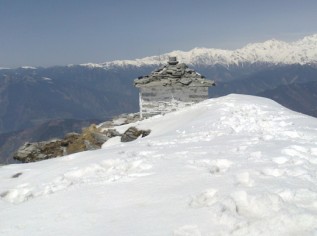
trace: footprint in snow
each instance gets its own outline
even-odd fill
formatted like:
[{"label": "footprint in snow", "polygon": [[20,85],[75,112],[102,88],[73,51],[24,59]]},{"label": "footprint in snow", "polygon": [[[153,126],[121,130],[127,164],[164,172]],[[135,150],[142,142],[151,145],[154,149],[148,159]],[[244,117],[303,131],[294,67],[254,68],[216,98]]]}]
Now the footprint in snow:
[{"label": "footprint in snow", "polygon": [[280,157],[276,157],[272,159],[273,161],[274,162],[280,165],[287,163],[289,160],[289,158],[287,157],[282,156]]},{"label": "footprint in snow", "polygon": [[235,176],[235,180],[237,185],[242,185],[247,187],[251,187],[253,186],[255,181],[250,177],[250,173],[248,172],[243,172],[241,173],[240,173]]},{"label": "footprint in snow", "polygon": [[101,163],[95,163],[85,167],[70,170],[54,178],[49,182],[38,185],[34,185],[31,183],[16,186],[16,187],[0,193],[0,198],[8,202],[15,203],[22,203],[32,198],[54,193],[68,188],[74,185],[87,183],[94,184],[102,184],[117,181],[130,181],[138,177],[149,175],[152,174],[146,171],[152,168],[152,166],[142,159],[136,160],[128,160],[115,159],[99,162]]},{"label": "footprint in snow", "polygon": [[317,156],[317,148],[310,148],[309,152],[312,154],[310,155]]},{"label": "footprint in snow", "polygon": [[291,168],[265,168],[261,170],[260,174],[264,176],[270,176],[275,177],[288,176],[295,177],[301,179],[311,181],[315,181],[309,172],[311,172],[305,168],[303,168],[298,166],[294,166]]},{"label": "footprint in snow", "polygon": [[310,209],[315,208],[313,209],[317,209],[317,193],[309,189],[303,188],[299,188],[301,189],[280,189],[276,191],[276,195],[277,193],[284,201],[288,202],[292,202],[308,208]]},{"label": "footprint in snow", "polygon": [[217,159],[213,160],[207,159],[202,159],[198,160],[189,160],[188,162],[191,167],[200,168],[207,170],[210,174],[214,175],[215,174],[221,174],[227,172],[233,163],[233,162],[230,161],[226,159]]},{"label": "footprint in snow", "polygon": [[208,207],[212,206],[216,201],[217,203],[217,194],[218,190],[216,189],[208,189],[203,192],[192,198],[190,202],[189,201],[189,206],[195,208]]},{"label": "footprint in snow", "polygon": [[307,162],[311,164],[317,164],[317,148],[313,147],[314,148],[309,148],[301,146],[295,145],[293,145],[286,148],[281,151],[282,153],[283,154],[287,156],[292,157],[292,160],[293,164],[297,165],[301,165]]},{"label": "footprint in snow", "polygon": [[231,197],[236,205],[237,213],[243,216],[259,218],[265,218],[271,216],[276,215],[276,212],[280,211],[284,207],[285,207],[283,199],[277,194],[268,192],[259,193],[255,193],[251,194],[242,190],[232,192]]},{"label": "footprint in snow", "polygon": [[302,146],[294,145],[293,145],[281,150],[282,154],[292,157],[294,157],[306,159],[310,159],[311,153],[312,155],[311,150],[313,150]]},{"label": "footprint in snow", "polygon": [[257,151],[250,153],[248,159],[251,160],[259,162],[259,161],[263,161],[262,154],[262,152],[260,151]]},{"label": "footprint in snow", "polygon": [[278,177],[283,176],[285,174],[285,170],[284,169],[274,168],[265,168],[261,170],[260,174],[265,176],[269,176]]}]

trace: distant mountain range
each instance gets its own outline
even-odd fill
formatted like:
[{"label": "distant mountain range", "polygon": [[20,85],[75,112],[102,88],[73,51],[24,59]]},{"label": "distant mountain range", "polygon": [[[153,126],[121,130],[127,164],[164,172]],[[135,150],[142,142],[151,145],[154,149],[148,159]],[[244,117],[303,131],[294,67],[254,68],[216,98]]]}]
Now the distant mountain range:
[{"label": "distant mountain range", "polygon": [[233,50],[229,50],[202,48],[195,48],[187,52],[181,51],[172,51],[172,52],[157,56],[146,57],[141,59],[129,60],[120,60],[96,64],[91,63],[83,64],[83,66],[104,68],[105,69],[112,69],[118,67],[134,66],[138,67],[158,65],[167,61],[169,56],[176,56],[178,60],[192,66],[207,66],[222,65],[224,66],[250,64],[259,63],[282,64],[317,64],[317,34],[314,35],[308,36],[298,41],[290,43],[276,40],[270,40],[260,43],[249,44],[241,49]]},{"label": "distant mountain range", "polygon": [[[187,64],[209,79],[216,80],[217,86],[210,89],[210,97],[217,97],[231,93],[238,93],[256,95],[271,98],[285,106],[297,111],[317,117],[317,34],[292,43],[270,40],[263,43],[250,44],[242,48],[233,51],[216,49],[196,48],[188,52],[176,51],[162,55],[133,60],[114,61],[97,64],[90,63],[78,65],[58,66],[46,68],[23,67],[14,69],[0,69],[0,162],[11,162],[11,152],[26,141],[44,139],[62,136],[74,127],[78,130],[83,126],[87,124],[86,120],[106,120],[117,114],[138,112],[138,90],[133,87],[133,79],[148,74],[160,65],[166,63],[169,56],[176,56],[179,61]],[[45,129],[45,124],[55,124],[57,119],[62,129],[56,132],[50,129],[42,132],[41,129]]]}]

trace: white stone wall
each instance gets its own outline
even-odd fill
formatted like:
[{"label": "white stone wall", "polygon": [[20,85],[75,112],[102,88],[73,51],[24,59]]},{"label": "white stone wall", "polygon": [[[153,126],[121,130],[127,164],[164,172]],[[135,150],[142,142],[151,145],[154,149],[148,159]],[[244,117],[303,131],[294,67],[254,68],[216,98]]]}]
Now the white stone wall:
[{"label": "white stone wall", "polygon": [[147,117],[152,116],[158,114],[164,114],[199,102],[208,99],[208,87],[173,86],[174,87],[164,86],[157,86],[153,87],[140,87],[140,112],[142,117]]}]

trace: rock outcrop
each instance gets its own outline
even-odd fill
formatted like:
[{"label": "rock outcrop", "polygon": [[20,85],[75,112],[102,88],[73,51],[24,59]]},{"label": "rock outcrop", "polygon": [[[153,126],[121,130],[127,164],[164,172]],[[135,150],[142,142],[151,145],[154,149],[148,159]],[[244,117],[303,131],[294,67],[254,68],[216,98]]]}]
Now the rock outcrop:
[{"label": "rock outcrop", "polygon": [[26,143],[20,147],[14,155],[14,159],[25,163],[39,161],[88,150],[92,150],[101,148],[102,144],[111,138],[121,136],[121,142],[129,142],[141,137],[147,136],[150,132],[150,130],[139,130],[133,126],[129,128],[122,134],[115,129],[115,126],[118,126],[131,123],[139,120],[139,116],[136,114],[123,114],[123,115],[116,117],[111,121],[104,122],[98,126],[94,124],[82,130],[82,133],[69,133],[65,135],[64,139],[54,139],[47,141],[30,143]]},{"label": "rock outcrop", "polygon": [[18,149],[18,150],[14,155],[14,159],[23,162],[31,162],[43,160],[66,155],[82,151],[91,150],[100,148],[103,143],[107,141],[110,138],[105,134],[100,133],[95,125],[92,125],[87,128],[84,128],[81,134],[75,133],[69,133],[65,135],[64,139],[55,139],[47,141],[30,143],[26,143]]},{"label": "rock outcrop", "polygon": [[56,140],[47,141],[43,142],[30,143],[26,143],[18,149],[19,150],[15,153],[14,158],[15,159],[22,162],[31,162],[43,160],[63,155],[64,151],[63,141],[61,140],[56,139]]}]

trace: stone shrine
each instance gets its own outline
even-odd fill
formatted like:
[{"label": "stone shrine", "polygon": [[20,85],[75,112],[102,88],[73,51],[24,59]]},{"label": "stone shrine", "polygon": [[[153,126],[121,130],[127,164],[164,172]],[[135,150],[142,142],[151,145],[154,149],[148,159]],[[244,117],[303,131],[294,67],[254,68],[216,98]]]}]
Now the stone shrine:
[{"label": "stone shrine", "polygon": [[215,82],[207,79],[203,76],[188,67],[186,64],[178,62],[176,57],[170,57],[167,64],[155,70],[149,75],[140,77],[134,80],[134,85],[139,89],[140,117],[144,118],[159,114],[164,114],[202,101],[208,99],[208,87],[215,86]]}]

